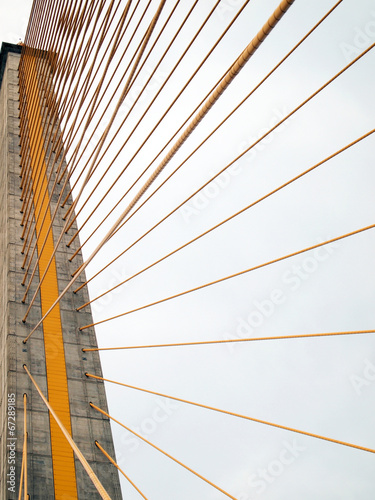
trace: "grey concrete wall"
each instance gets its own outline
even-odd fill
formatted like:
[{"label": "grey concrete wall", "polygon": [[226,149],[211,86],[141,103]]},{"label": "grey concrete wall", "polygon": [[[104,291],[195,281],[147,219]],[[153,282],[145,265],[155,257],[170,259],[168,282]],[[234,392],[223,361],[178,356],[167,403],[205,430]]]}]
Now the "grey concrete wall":
[{"label": "grey concrete wall", "polygon": [[[35,332],[26,345],[22,342],[40,317],[40,298],[36,302],[25,325],[21,321],[28,305],[20,303],[25,289],[20,285],[23,277],[21,229],[20,172],[18,68],[20,55],[8,52],[0,90],[0,256],[1,263],[0,280],[0,445],[0,498],[11,500],[18,498],[23,430],[23,393],[28,394],[28,431],[29,435],[28,478],[30,499],[45,500],[54,498],[52,463],[48,412],[22,367],[25,363],[43,391],[47,395],[43,336],[42,331]],[[93,328],[79,332],[79,327],[92,322],[91,311],[77,312],[76,308],[88,299],[86,290],[78,295],[69,292],[60,302],[67,369],[73,438],[87,459],[112,499],[122,499],[117,471],[95,446],[94,440],[98,439],[105,449],[115,457],[109,421],[89,407],[90,400],[105,410],[107,407],[104,385],[86,377],[85,372],[101,374],[99,353],[83,353],[81,347],[96,347],[96,337]],[[16,478],[16,493],[8,492],[6,480],[11,468],[8,444],[12,442],[8,426],[8,393],[16,396],[16,436],[17,450],[15,474]],[[75,225],[62,243],[56,257],[60,292],[64,288],[72,273],[82,262],[81,254],[72,263],[67,260],[79,244],[78,238],[68,251],[66,244],[75,230]],[[77,458],[76,469],[79,500],[96,499],[100,497]],[[56,241],[62,227],[62,217],[66,210],[59,209],[53,234]],[[52,200],[52,212],[56,201],[55,196]],[[37,285],[34,282],[29,298]]]}]

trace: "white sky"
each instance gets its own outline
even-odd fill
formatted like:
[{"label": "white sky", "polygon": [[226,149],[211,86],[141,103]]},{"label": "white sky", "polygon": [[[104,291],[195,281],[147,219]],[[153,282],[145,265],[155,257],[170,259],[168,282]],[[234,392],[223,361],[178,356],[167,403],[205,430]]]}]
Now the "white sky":
[{"label": "white sky", "polygon": [[[112,352],[101,355],[105,377],[374,449],[375,346],[372,335],[315,339],[241,343],[232,345]],[[96,327],[101,346],[111,346],[368,329],[374,328],[374,231],[369,231],[316,252],[307,253],[201,291]],[[354,500],[373,500],[375,493],[375,455],[177,403],[166,405],[166,401],[113,385],[106,386],[111,414],[241,500]],[[96,304],[93,310],[96,321],[239,271],[374,223],[374,137],[370,137],[207,237],[134,280]],[[334,152],[374,127],[375,54],[371,52],[279,129],[268,140],[239,161],[225,188],[216,185],[190,202],[92,284],[91,297],[157,259]],[[152,202],[117,235],[87,271],[90,275],[208,179],[273,124],[333,76],[362,50],[375,42],[375,6],[373,0],[344,1],[332,15],[220,131],[214,140],[207,143]],[[281,22],[156,183],[160,183],[231,107],[239,101],[334,4],[334,0],[297,0]],[[113,429],[118,462],[150,500],[218,500],[226,497],[114,425]],[[277,6],[278,0],[252,0],[241,19],[207,66],[132,168],[145,165],[170,131],[239,54]],[[169,100],[226,26],[242,2],[223,0],[222,6],[158,102],[159,109]],[[31,2],[18,2],[1,7],[0,40],[16,43],[23,35]],[[178,41],[172,56],[163,63],[161,80],[213,1],[201,2],[183,40]],[[118,172],[154,121],[157,111],[139,129],[113,169]],[[124,499],[137,500],[140,495],[123,481]],[[111,197],[110,204],[134,175],[132,169]],[[158,86],[158,80],[138,107],[142,110]],[[179,21],[191,2],[183,0],[176,17]],[[87,256],[97,243],[99,236],[84,249]],[[91,232],[86,227],[82,239]]]}]

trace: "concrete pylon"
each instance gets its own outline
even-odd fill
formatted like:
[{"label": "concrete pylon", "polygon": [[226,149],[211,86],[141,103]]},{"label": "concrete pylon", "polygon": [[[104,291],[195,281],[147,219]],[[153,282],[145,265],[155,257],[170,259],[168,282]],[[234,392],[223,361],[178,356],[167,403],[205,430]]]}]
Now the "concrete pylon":
[{"label": "concrete pylon", "polygon": [[[107,405],[103,383],[87,378],[85,372],[101,375],[100,359],[97,352],[83,352],[82,347],[97,347],[94,329],[79,331],[79,326],[92,323],[91,311],[77,312],[76,308],[89,298],[84,289],[77,296],[70,292],[61,301],[50,322],[46,323],[24,344],[24,340],[42,315],[53,295],[62,291],[70,279],[72,272],[83,262],[80,254],[72,264],[67,260],[80,243],[76,240],[69,252],[66,245],[70,237],[66,236],[55,256],[51,276],[47,276],[25,323],[21,322],[28,307],[28,301],[36,289],[38,278],[33,281],[26,303],[21,303],[26,289],[21,284],[25,274],[21,223],[23,217],[20,184],[21,160],[20,151],[19,68],[22,46],[2,43],[0,58],[0,255],[1,262],[0,293],[0,384],[1,394],[0,427],[0,498],[9,500],[18,499],[21,476],[22,453],[24,441],[24,393],[27,397],[27,492],[32,500],[49,500],[98,499],[100,495],[46,408],[24,368],[26,366],[53,408],[71,433],[72,437],[111,499],[122,499],[117,471],[95,445],[96,438],[111,457],[115,458],[110,422],[89,406],[91,401],[106,411]],[[30,165],[30,192],[35,194],[47,181],[52,162],[44,167]],[[37,251],[33,258],[34,263],[38,255],[40,263],[49,256],[40,244],[45,227],[39,222],[33,229],[33,237],[37,244]],[[60,208],[53,226],[52,244],[56,240],[63,226],[62,218],[66,211]],[[32,121],[43,119],[36,107],[28,117],[28,128],[39,126]],[[56,207],[57,196],[52,194],[48,201],[50,215]],[[32,99],[34,80],[31,74],[27,98]],[[43,151],[43,157],[46,162],[50,151]],[[33,213],[38,213],[39,207],[35,204]],[[55,176],[53,172],[47,194]],[[85,279],[82,275],[77,283],[83,283]],[[47,103],[40,102],[41,110]],[[39,262],[39,274],[43,271]],[[33,63],[37,64],[37,54]],[[29,152],[32,161],[34,156]]]}]

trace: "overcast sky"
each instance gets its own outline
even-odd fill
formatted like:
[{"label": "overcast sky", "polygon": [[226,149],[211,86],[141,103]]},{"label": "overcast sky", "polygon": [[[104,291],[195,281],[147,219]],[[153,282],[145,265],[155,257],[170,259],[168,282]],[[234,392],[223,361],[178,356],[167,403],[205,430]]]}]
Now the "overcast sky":
[{"label": "overcast sky", "polygon": [[[375,349],[373,335],[363,335],[146,350],[102,352],[104,376],[115,380],[375,449],[374,412],[375,380]],[[315,251],[309,252],[157,306],[97,326],[99,345],[115,346],[372,329],[374,325],[374,267],[375,233],[374,229]],[[113,385],[106,385],[111,414],[240,500],[372,500],[375,495],[375,455],[144,394]],[[97,321],[373,224],[374,220],[374,139],[373,135],[203,239],[95,303],[93,314]],[[302,172],[374,128],[375,55],[372,51],[237,163],[229,173],[186,204],[166,222],[91,283],[90,294],[94,297]],[[206,181],[375,41],[375,6],[372,0],[345,0],[326,21],[183,168],[107,246],[87,270],[91,275]],[[298,0],[156,182],[157,187],[167,175],[306,33],[336,2],[332,0]],[[139,165],[148,164],[161,143],[242,51],[280,2],[276,0],[253,0],[156,135],[103,206],[100,218],[133,178]],[[147,497],[154,500],[220,500],[225,496],[115,425],[113,429],[118,462]],[[166,102],[171,99],[244,2],[225,0],[150,113],[112,169],[111,181],[155,122]],[[133,118],[128,120],[128,131],[166,77],[190,36],[215,2],[201,2],[170,56],[166,59]],[[0,39],[14,43],[23,38],[30,7],[29,1],[16,1],[1,8]],[[84,249],[85,256],[89,255],[117,212]],[[132,500],[142,497],[123,480],[124,498]],[[184,16],[192,2],[183,0],[176,12],[175,23]],[[149,63],[150,69],[169,40],[167,36]],[[89,223],[82,232],[82,241],[92,232]],[[86,208],[78,220],[81,224],[91,209]],[[139,79],[139,85],[147,78],[147,67]],[[171,9],[169,0],[160,22]],[[124,104],[136,97],[135,90]]]}]

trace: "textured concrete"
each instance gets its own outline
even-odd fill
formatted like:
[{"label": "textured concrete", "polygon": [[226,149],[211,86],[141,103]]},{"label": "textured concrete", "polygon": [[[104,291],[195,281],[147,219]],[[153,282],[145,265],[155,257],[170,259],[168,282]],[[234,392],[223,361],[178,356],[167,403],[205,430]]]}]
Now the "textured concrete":
[{"label": "textured concrete", "polygon": [[[0,256],[1,263],[0,278],[0,488],[0,498],[10,500],[18,498],[23,432],[23,393],[28,395],[28,492],[33,500],[54,499],[53,477],[48,413],[44,404],[34,388],[23,368],[25,363],[46,396],[47,394],[43,336],[42,331],[37,331],[26,345],[21,343],[41,316],[39,297],[33,307],[25,325],[21,321],[28,305],[20,303],[25,289],[21,285],[23,275],[22,268],[21,213],[20,188],[19,104],[18,81],[19,47],[7,44],[5,53],[0,57],[0,76],[1,81],[0,102]],[[89,407],[90,400],[105,410],[107,406],[103,384],[85,377],[85,371],[101,375],[99,353],[82,353],[82,347],[96,347],[95,332],[91,329],[80,332],[79,327],[92,321],[91,312],[78,313],[74,309],[88,298],[84,289],[78,296],[70,292],[60,303],[67,370],[73,438],[96,473],[112,499],[122,499],[116,470],[95,446],[94,440],[98,439],[105,449],[114,457],[114,452],[109,421]],[[16,433],[17,441],[15,493],[8,491],[7,476],[11,471],[9,443],[13,440],[8,431],[8,394],[16,394]],[[76,229],[74,225],[56,255],[60,291],[64,288],[72,273],[83,261],[79,254],[72,265],[67,259],[79,244],[77,238],[68,254],[66,244]],[[79,499],[96,499],[100,497],[78,460],[75,460]],[[64,210],[60,209],[54,229],[55,241],[61,229]],[[55,209],[56,197],[52,197],[51,210]],[[36,289],[35,283],[29,295]]]}]

